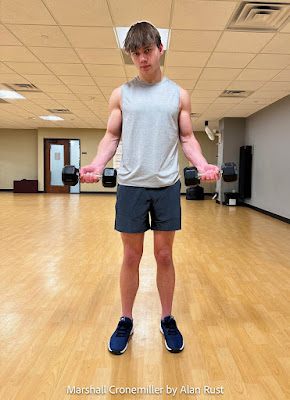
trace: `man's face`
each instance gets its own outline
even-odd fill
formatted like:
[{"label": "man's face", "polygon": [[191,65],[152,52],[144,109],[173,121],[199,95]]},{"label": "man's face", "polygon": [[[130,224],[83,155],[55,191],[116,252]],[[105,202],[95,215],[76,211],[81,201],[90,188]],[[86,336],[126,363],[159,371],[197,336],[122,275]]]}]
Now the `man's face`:
[{"label": "man's face", "polygon": [[163,53],[163,44],[158,48],[156,44],[150,45],[145,46],[135,51],[131,51],[131,58],[135,65],[137,67],[141,74],[151,74],[155,71],[160,67],[159,59]]}]

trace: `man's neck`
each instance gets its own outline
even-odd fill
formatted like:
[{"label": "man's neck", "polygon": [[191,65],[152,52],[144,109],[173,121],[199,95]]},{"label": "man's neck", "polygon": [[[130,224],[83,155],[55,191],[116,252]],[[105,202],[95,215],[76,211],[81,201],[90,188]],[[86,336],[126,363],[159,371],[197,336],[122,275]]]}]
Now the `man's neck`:
[{"label": "man's neck", "polygon": [[144,76],[143,74],[139,73],[139,79],[144,82],[147,83],[157,83],[163,80],[164,77],[161,71],[161,69],[160,69],[156,71],[157,72],[151,75],[148,75]]}]

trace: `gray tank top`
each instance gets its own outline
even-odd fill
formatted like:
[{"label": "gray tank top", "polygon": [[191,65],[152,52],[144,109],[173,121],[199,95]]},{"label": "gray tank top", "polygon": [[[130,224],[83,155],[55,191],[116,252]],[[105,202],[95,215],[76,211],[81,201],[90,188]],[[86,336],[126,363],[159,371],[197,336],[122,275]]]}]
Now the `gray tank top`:
[{"label": "gray tank top", "polygon": [[151,188],[156,188],[168,186],[175,184],[180,177],[179,173],[178,154],[178,146],[179,132],[178,121],[180,94],[180,87],[174,82],[165,77],[159,83],[147,83],[142,81],[137,77],[121,86],[122,114],[122,140],[123,152],[120,167],[118,174],[118,183],[122,185]]}]

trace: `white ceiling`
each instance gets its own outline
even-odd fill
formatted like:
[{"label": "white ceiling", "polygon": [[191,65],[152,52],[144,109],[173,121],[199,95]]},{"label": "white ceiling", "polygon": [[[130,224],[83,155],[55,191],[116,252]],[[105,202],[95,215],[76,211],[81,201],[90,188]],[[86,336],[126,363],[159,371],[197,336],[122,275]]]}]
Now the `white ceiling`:
[{"label": "white ceiling", "polygon": [[[136,21],[149,20],[159,29],[171,29],[171,38],[162,69],[164,75],[173,80],[190,93],[193,113],[201,114],[199,118],[192,118],[193,130],[203,130],[205,120],[209,121],[209,127],[218,129],[218,121],[224,117],[246,117],[290,94],[290,17],[275,31],[231,31],[226,28],[242,1],[199,0],[12,0],[0,0],[0,89],[5,89],[4,84],[31,83],[40,89],[41,93],[21,93],[27,100],[7,100],[9,104],[0,104],[0,128],[19,129],[34,129],[42,127],[87,128],[106,128],[109,113],[108,103],[112,90],[139,74],[134,65],[126,65],[122,52],[118,47],[115,32],[116,26],[128,27]],[[38,116],[51,115],[46,109],[69,109],[73,114],[63,115],[64,121],[44,121]],[[254,91],[248,98],[222,98],[218,96],[225,90],[243,90]],[[288,1],[272,1],[270,2],[288,4]]]}]

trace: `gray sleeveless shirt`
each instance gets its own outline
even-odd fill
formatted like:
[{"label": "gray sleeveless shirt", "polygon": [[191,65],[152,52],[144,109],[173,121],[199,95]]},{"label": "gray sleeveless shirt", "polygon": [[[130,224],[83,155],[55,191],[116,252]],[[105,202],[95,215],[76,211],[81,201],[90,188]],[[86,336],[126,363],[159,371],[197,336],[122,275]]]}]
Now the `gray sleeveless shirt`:
[{"label": "gray sleeveless shirt", "polygon": [[142,81],[137,77],[121,86],[122,114],[122,141],[123,151],[120,168],[118,174],[118,183],[122,185],[151,188],[158,188],[172,185],[177,182],[180,177],[179,173],[178,154],[178,146],[179,132],[178,121],[180,94],[180,87],[174,82],[165,77],[160,82],[154,83],[147,83]]}]

